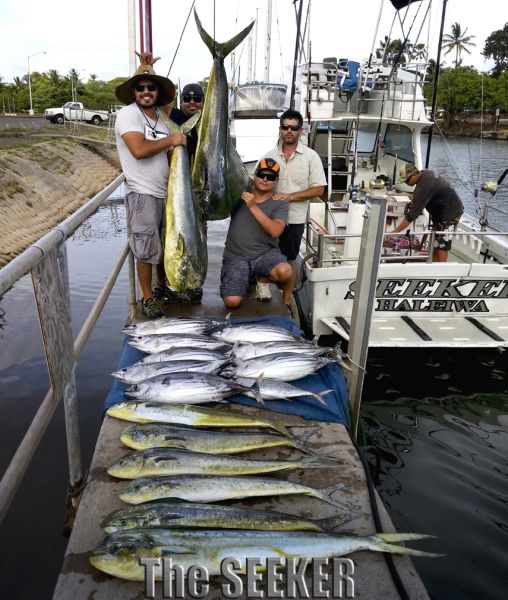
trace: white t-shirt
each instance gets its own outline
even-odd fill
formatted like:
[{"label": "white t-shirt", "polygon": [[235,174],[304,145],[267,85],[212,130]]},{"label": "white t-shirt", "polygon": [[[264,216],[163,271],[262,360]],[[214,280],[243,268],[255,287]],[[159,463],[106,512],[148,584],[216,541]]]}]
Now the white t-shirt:
[{"label": "white t-shirt", "polygon": [[137,159],[131,154],[122,137],[126,132],[140,132],[145,134],[145,138],[150,140],[169,135],[166,125],[159,119],[157,123],[145,115],[136,104],[132,103],[119,111],[116,118],[115,130],[118,153],[126,180],[125,185],[126,193],[135,192],[163,198],[166,196],[169,170],[167,151],[162,151],[158,154],[149,158]]},{"label": "white t-shirt", "polygon": [[[280,163],[281,170],[275,191],[288,194],[303,191],[313,187],[326,186],[327,182],[321,159],[316,152],[299,141],[296,150],[287,161],[282,151],[282,143],[265,154]],[[306,222],[309,200],[289,202],[288,224],[301,224]]]}]

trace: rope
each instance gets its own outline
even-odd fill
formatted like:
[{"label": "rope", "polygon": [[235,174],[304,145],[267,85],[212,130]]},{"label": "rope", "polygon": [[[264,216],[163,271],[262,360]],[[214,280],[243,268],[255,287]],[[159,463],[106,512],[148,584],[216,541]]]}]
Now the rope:
[{"label": "rope", "polygon": [[193,0],[183,28],[179,39],[177,47],[174,54],[173,58],[166,76],[168,78],[172,67],[176,58],[182,39],[188,22],[193,8],[195,3],[195,0]]},{"label": "rope", "polygon": [[282,82],[284,78],[283,65],[283,61],[282,48],[280,32],[280,27],[278,14],[277,7],[277,2],[275,5],[276,21],[277,31],[279,46],[279,50],[281,65],[281,80]]},{"label": "rope", "polygon": [[[448,162],[458,180],[462,185],[473,197],[475,196],[474,191],[469,184],[464,181],[464,175],[461,171],[460,166],[451,149],[445,137],[436,120],[434,124],[438,131],[441,135],[444,143],[445,149],[445,154],[448,160]],[[452,157],[454,160],[457,168],[456,169],[450,160],[449,157]],[[446,150],[448,150],[449,156],[446,151]]]}]

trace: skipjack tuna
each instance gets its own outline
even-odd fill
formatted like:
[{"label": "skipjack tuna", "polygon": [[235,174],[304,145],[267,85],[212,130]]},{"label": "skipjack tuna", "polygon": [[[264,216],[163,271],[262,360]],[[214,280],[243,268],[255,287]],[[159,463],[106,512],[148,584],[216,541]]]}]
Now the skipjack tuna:
[{"label": "skipjack tuna", "polygon": [[126,326],[123,330],[124,333],[130,335],[151,335],[174,334],[201,334],[209,330],[222,323],[223,321],[201,318],[203,317],[163,317],[163,318],[136,323]]},{"label": "skipjack tuna", "polygon": [[275,378],[284,381],[290,381],[302,378],[314,372],[327,365],[337,363],[336,359],[332,358],[307,356],[299,354],[286,353],[282,353],[267,355],[245,361],[236,360],[236,366],[232,366],[224,369],[223,374],[228,376],[239,377],[247,377],[256,378],[260,377]]},{"label": "skipjack tuna", "polygon": [[244,325],[217,327],[217,331],[211,333],[212,337],[227,343],[233,344],[237,342],[241,344],[251,344],[274,341],[282,341],[297,342],[302,340],[286,329],[268,325],[260,324],[255,325]]},{"label": "skipjack tuna", "polygon": [[258,401],[262,402],[257,384],[248,388],[237,383],[233,380],[203,373],[184,373],[180,372],[167,375],[162,375],[128,387],[124,392],[127,397],[144,400],[174,403],[184,403],[191,404],[222,401],[227,397],[236,394],[241,394],[249,391],[253,393]]},{"label": "skipjack tuna", "polygon": [[211,337],[204,335],[182,334],[166,334],[162,335],[154,335],[138,336],[132,337],[128,340],[128,344],[144,352],[152,354],[179,347],[187,347],[191,345],[198,348],[213,350],[224,347],[224,343]]},{"label": "skipjack tuna", "polygon": [[186,346],[178,347],[174,347],[164,351],[148,355],[136,363],[136,365],[184,360],[209,361],[221,360],[230,355],[231,349],[231,345],[224,345],[215,349],[199,348]]},{"label": "skipjack tuna", "polygon": [[212,374],[218,373],[221,368],[226,365],[229,361],[227,357],[222,357],[222,360],[207,361],[185,360],[177,360],[166,362],[158,362],[154,363],[138,364],[118,370],[112,373],[112,376],[128,384],[133,384],[162,375],[179,372],[194,372]]}]

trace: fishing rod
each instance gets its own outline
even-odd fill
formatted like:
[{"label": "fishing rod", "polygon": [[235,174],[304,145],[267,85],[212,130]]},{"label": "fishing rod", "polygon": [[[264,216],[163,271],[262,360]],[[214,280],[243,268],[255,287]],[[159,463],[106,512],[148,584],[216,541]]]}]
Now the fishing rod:
[{"label": "fishing rod", "polygon": [[432,124],[429,129],[425,164],[425,168],[428,169],[430,158],[430,151],[432,143],[432,139],[434,123],[434,119],[437,100],[438,85],[440,70],[440,63],[442,42],[446,10],[447,0],[443,0],[443,4],[441,21],[439,39],[438,50],[434,78],[433,92],[432,97],[430,117]]}]

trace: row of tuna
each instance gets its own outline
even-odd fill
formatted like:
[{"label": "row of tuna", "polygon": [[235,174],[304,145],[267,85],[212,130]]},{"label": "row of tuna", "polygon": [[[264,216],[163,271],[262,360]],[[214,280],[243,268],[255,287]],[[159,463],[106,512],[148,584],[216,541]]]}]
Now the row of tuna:
[{"label": "row of tuna", "polygon": [[[224,402],[229,396],[240,393],[262,400],[309,396],[320,402],[331,389],[315,395],[279,379],[265,377],[265,371],[248,371],[252,376],[239,374],[237,368],[256,360],[262,369],[275,364],[272,372],[292,381],[338,360],[337,351],[307,342],[280,328],[258,324],[233,326],[229,323],[197,318],[167,318],[129,326],[124,332],[132,336],[129,343],[150,353],[135,365],[113,374],[130,385],[126,390],[127,400],[108,409],[109,416],[133,422],[121,434],[121,442],[135,451],[110,465],[108,472],[112,477],[133,480],[121,491],[120,498],[133,506],[116,512],[105,523],[106,540],[91,554],[91,563],[100,570],[124,579],[143,580],[145,573],[138,559],[163,555],[164,549],[170,547],[173,564],[206,566],[210,575],[220,574],[221,560],[234,554],[245,568],[246,557],[258,555],[261,548],[264,558],[287,556],[313,558],[339,556],[363,549],[419,556],[432,555],[393,544],[393,542],[429,537],[413,534],[386,534],[361,537],[333,533],[340,525],[360,515],[351,505],[333,498],[335,492],[350,485],[346,481],[321,489],[290,481],[262,476],[267,473],[295,469],[324,469],[338,466],[337,456],[317,456],[306,441],[316,431],[312,428],[297,436],[290,432],[281,417],[267,417],[241,411],[225,405],[213,408],[196,405],[205,402]],[[325,519],[312,520],[281,513],[214,504],[221,501],[285,495],[305,495],[317,498],[343,511],[340,515]],[[240,454],[274,447],[286,447],[302,451],[306,456],[288,460],[251,459]],[[163,573],[155,568],[155,578],[160,579]]]}]

